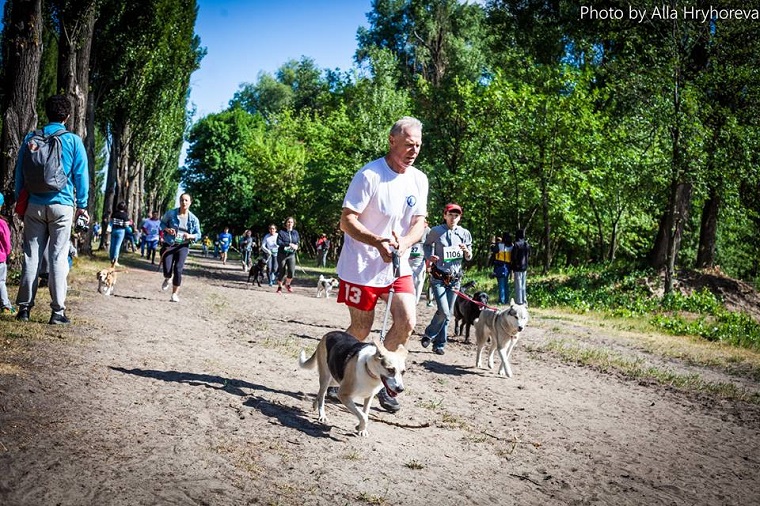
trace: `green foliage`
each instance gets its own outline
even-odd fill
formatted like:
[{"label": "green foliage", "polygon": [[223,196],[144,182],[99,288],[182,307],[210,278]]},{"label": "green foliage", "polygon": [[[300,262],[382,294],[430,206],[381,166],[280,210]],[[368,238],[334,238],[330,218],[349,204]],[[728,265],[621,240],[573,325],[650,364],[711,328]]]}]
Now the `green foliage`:
[{"label": "green foliage", "polygon": [[[486,8],[470,2],[419,0],[376,0],[368,16],[369,26],[358,29],[357,68],[350,73],[320,71],[310,58],[286,62],[274,75],[260,74],[256,83],[243,85],[229,104],[264,120],[254,135],[237,137],[238,158],[230,157],[231,184],[198,188],[197,210],[223,201],[222,212],[208,211],[211,223],[262,227],[291,213],[299,219],[299,230],[307,237],[326,230],[339,238],[337,224],[343,195],[353,173],[366,162],[385,153],[388,127],[402,114],[416,115],[424,122],[423,149],[416,165],[428,174],[431,192],[428,206],[432,223],[438,223],[441,205],[454,199],[466,208],[462,224],[473,233],[477,266],[485,266],[491,237],[526,227],[533,250],[532,264],[548,271],[592,264],[634,266],[643,264],[654,245],[663,215],[671,212],[674,183],[692,187],[677,265],[692,267],[698,251],[713,242],[715,259],[729,275],[757,278],[760,223],[758,160],[758,63],[760,28],[748,23],[717,23],[714,28],[698,23],[645,23],[634,25],[577,22],[577,6],[571,2],[491,1]],[[619,280],[616,288],[590,287],[580,290],[560,286],[545,295],[581,307],[625,314],[639,314],[662,309],[643,295],[646,288]],[[199,153],[203,160],[189,161],[191,180],[207,171],[224,173],[215,160]],[[701,222],[711,195],[720,197],[717,225],[711,234]]]},{"label": "green foliage", "polygon": [[661,299],[650,294],[649,287],[654,273],[650,271],[629,271],[623,267],[612,267],[603,269],[569,269],[560,273],[531,279],[529,286],[530,304],[539,307],[567,307],[580,312],[597,311],[628,318],[638,318],[652,316],[649,320],[655,327],[677,335],[690,335],[752,349],[760,349],[760,324],[747,314],[728,311],[719,299],[707,289],[698,290],[686,295],[674,291]]}]

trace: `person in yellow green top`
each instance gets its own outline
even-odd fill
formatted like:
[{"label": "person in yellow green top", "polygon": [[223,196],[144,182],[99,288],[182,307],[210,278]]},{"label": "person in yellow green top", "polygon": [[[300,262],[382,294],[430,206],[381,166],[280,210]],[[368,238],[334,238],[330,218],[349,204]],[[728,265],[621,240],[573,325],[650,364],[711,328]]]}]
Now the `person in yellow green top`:
[{"label": "person in yellow green top", "polygon": [[492,244],[493,266],[493,275],[497,278],[499,298],[499,304],[506,304],[510,297],[509,277],[510,273],[511,255],[513,244],[512,238],[510,234],[506,233],[502,241]]},{"label": "person in yellow green top", "polygon": [[213,243],[211,239],[206,235],[207,236],[204,236],[201,243],[203,255],[204,257],[208,257],[208,253],[209,249],[213,246]]}]

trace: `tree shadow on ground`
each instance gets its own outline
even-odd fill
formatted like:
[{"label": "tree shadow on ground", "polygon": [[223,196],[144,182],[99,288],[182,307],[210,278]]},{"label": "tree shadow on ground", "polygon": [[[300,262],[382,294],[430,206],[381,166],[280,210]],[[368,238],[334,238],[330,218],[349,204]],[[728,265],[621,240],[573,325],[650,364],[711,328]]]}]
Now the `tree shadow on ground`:
[{"label": "tree shadow on ground", "polygon": [[168,382],[183,383],[193,386],[200,386],[216,390],[220,390],[232,395],[249,398],[242,404],[257,410],[267,417],[276,418],[282,425],[299,430],[313,437],[332,437],[329,433],[330,427],[314,423],[307,419],[307,415],[301,409],[271,401],[253,393],[248,393],[244,389],[260,392],[265,392],[284,395],[303,401],[307,397],[301,393],[296,393],[272,388],[238,379],[231,379],[215,375],[191,373],[187,372],[138,369],[128,369],[120,367],[108,366],[111,370],[142,377],[155,379]]}]

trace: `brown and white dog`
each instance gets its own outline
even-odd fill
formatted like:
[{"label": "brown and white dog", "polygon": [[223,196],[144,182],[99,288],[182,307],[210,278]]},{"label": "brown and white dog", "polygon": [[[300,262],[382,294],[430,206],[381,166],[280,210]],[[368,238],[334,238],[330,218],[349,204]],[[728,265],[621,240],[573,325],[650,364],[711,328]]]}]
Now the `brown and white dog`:
[{"label": "brown and white dog", "polygon": [[332,289],[338,288],[339,284],[338,280],[334,278],[326,278],[321,274],[317,283],[317,290],[316,297],[320,298],[324,295],[325,298],[329,298],[330,293]]},{"label": "brown and white dog", "polygon": [[[384,386],[390,396],[395,397],[404,390],[403,379],[407,350],[401,345],[396,352],[388,351],[378,340],[370,343],[360,341],[344,331],[333,331],[326,334],[320,341],[313,355],[307,359],[304,349],[300,352],[299,364],[301,368],[312,369],[317,366],[319,373],[319,389],[313,407],[318,410],[320,423],[327,423],[325,411],[325,396],[329,386],[338,385],[337,397],[357,418],[359,423],[356,427],[357,434],[364,437],[368,435],[367,427],[369,410],[373,398]],[[363,399],[363,409],[359,410],[353,400],[356,396]]]},{"label": "brown and white dog", "polygon": [[108,296],[112,295],[116,281],[117,277],[117,270],[113,267],[100,270],[96,275],[98,282],[98,292]]},{"label": "brown and white dog", "polygon": [[477,350],[476,355],[476,368],[481,367],[481,354],[490,337],[491,342],[488,363],[488,369],[493,369],[494,363],[494,354],[497,350],[502,361],[499,371],[499,375],[505,375],[511,378],[513,375],[509,361],[511,353],[520,336],[520,333],[528,323],[529,317],[526,305],[517,305],[512,298],[509,307],[501,310],[485,309],[481,311],[478,319],[475,323]]}]

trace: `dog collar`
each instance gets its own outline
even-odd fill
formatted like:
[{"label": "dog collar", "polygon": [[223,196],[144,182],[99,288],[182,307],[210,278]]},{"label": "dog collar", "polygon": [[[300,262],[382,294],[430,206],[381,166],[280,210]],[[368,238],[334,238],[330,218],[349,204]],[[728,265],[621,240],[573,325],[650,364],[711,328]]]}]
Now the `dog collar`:
[{"label": "dog collar", "polygon": [[379,381],[380,377],[373,373],[368,366],[368,365],[365,361],[365,369],[368,375],[372,378]]}]

